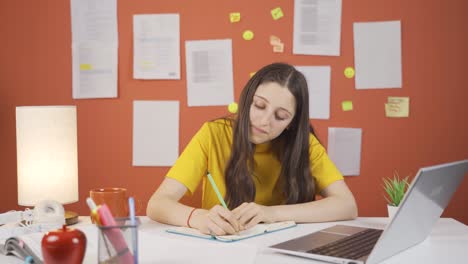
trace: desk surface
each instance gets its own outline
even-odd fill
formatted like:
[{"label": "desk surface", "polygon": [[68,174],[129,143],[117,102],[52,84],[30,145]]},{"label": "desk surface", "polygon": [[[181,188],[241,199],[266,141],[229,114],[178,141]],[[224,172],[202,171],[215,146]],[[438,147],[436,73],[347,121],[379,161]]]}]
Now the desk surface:
[{"label": "desk surface", "polygon": [[[370,227],[383,229],[388,222],[388,218],[361,218],[351,221],[307,224],[301,224],[294,228],[289,229],[232,243],[224,243],[172,234],[165,232],[168,226],[150,220],[146,217],[140,217],[142,223],[139,229],[139,251],[140,263],[211,263],[215,264],[224,263],[244,263],[269,264],[280,263],[297,264],[324,263],[296,257],[285,255],[269,251],[266,247],[277,243],[331,226],[338,223],[350,225]],[[442,218],[437,222],[428,238],[419,244],[400,253],[386,260],[383,264],[400,263],[465,263],[468,258],[468,226],[450,218]],[[86,228],[88,243],[86,255],[84,263],[97,263],[97,229],[90,225],[89,217],[81,217],[79,223],[72,227],[79,228]],[[15,257],[0,255],[0,263],[24,263]]]}]

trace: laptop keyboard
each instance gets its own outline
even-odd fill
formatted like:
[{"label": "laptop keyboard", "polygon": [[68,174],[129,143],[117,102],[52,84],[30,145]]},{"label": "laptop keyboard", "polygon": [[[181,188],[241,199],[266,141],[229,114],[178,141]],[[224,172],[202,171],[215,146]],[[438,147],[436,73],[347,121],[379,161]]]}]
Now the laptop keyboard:
[{"label": "laptop keyboard", "polygon": [[374,229],[367,229],[362,231],[344,238],[314,249],[307,251],[310,253],[329,256],[337,257],[356,260],[364,256],[369,255],[381,234],[384,230]]}]

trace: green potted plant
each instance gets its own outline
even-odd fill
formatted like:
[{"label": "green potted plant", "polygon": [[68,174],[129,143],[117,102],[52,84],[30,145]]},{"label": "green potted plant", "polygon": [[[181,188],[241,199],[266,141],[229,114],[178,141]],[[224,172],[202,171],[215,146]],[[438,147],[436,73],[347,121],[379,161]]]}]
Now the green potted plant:
[{"label": "green potted plant", "polygon": [[385,192],[384,196],[387,202],[387,206],[389,217],[393,217],[409,186],[408,180],[409,176],[405,177],[406,178],[401,179],[396,169],[393,174],[393,178],[387,178],[389,177],[383,179],[384,185],[383,185]]}]

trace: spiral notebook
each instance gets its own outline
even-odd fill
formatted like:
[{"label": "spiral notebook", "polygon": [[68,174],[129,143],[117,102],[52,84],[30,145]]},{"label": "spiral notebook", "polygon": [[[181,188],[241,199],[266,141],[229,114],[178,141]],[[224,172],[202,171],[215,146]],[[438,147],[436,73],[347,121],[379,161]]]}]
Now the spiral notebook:
[{"label": "spiral notebook", "polygon": [[269,224],[259,224],[247,230],[242,231],[235,235],[229,235],[213,236],[206,234],[201,233],[199,230],[193,228],[183,227],[175,227],[167,229],[166,232],[182,235],[201,238],[206,239],[214,240],[224,242],[232,242],[241,240],[270,233],[294,227],[297,225],[294,221],[286,221],[282,222],[278,222]]},{"label": "spiral notebook", "polygon": [[6,255],[10,255],[15,256],[23,260],[28,256],[32,257],[33,262],[40,264],[42,263],[41,242],[44,233],[40,232],[35,233],[27,234],[16,237],[11,237],[0,243],[0,254]]}]

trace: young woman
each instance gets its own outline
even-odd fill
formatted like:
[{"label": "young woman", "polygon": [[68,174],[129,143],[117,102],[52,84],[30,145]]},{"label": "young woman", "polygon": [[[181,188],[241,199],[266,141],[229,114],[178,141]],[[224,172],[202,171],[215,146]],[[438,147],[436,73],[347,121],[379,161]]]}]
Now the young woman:
[{"label": "young woman", "polygon": [[[317,139],[309,122],[309,108],[307,83],[303,75],[292,66],[284,63],[274,63],[261,69],[249,80],[240,97],[238,114],[233,118],[224,118],[206,122],[189,143],[148,203],[147,214],[151,219],[168,224],[198,228],[202,233],[219,235],[232,234],[251,227],[260,222],[267,223],[290,220],[298,222],[315,222],[354,219],[357,215],[357,207],[353,196],[344,181],[342,176],[327,155],[324,148]],[[193,193],[201,182],[203,187],[202,208],[193,208],[179,203],[180,198],[187,193]],[[229,210],[221,206],[215,192],[206,177],[209,171],[228,205]],[[324,198],[315,201],[316,193]]]}]

